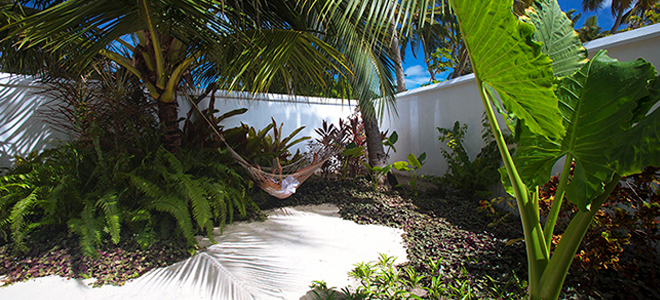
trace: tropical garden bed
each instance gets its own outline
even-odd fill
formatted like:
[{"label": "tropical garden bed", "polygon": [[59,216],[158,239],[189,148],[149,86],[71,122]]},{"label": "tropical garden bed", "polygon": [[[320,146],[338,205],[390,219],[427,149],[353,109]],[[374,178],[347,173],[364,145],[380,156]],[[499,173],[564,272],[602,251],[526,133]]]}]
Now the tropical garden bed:
[{"label": "tropical garden bed", "polygon": [[[525,256],[520,221],[502,211],[495,214],[479,205],[478,200],[433,189],[419,192],[416,197],[410,190],[374,191],[368,182],[361,180],[336,180],[314,179],[305,183],[294,196],[282,201],[259,193],[255,198],[263,208],[269,208],[307,204],[333,203],[339,205],[341,217],[363,224],[378,224],[404,229],[409,262],[405,265],[414,268],[416,274],[425,276],[420,286],[431,287],[431,277],[441,278],[442,299],[520,299],[525,292],[526,272]],[[190,256],[185,244],[173,242],[158,242],[144,250],[129,242],[113,245],[109,242],[100,248],[98,259],[85,258],[76,245],[77,239],[55,230],[48,232],[40,232],[31,253],[18,257],[10,255],[7,244],[0,248],[1,272],[6,283],[54,274],[74,278],[97,278],[96,284],[121,284],[153,268],[164,266]],[[618,257],[617,265],[637,263],[642,268],[639,273],[620,273],[612,268],[601,267],[595,272],[575,263],[569,274],[562,299],[653,299],[658,297],[652,281],[653,274],[645,273],[654,266],[642,266],[647,258],[631,250]],[[439,260],[441,273],[434,273],[430,262]],[[401,281],[410,280],[409,275],[403,275]]]}]

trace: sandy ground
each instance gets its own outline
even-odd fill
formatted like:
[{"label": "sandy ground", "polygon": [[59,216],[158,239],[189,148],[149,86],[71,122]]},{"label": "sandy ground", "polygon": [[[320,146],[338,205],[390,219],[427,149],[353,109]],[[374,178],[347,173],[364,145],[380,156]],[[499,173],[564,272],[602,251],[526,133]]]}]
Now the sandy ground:
[{"label": "sandy ground", "polygon": [[313,280],[323,280],[331,287],[342,287],[356,284],[349,281],[347,274],[356,262],[377,261],[380,252],[398,257],[397,263],[406,261],[401,230],[376,225],[358,225],[353,222],[340,219],[335,205],[319,205],[288,208],[268,212],[269,216],[264,222],[236,223],[226,227],[223,234],[215,237],[217,244],[209,245],[205,250],[186,260],[165,268],[156,269],[120,287],[108,286],[93,288],[89,285],[93,280],[76,280],[53,276],[38,278],[0,288],[0,300],[25,299],[149,299],[158,300],[179,299],[307,299],[303,297],[310,292],[309,286]]}]

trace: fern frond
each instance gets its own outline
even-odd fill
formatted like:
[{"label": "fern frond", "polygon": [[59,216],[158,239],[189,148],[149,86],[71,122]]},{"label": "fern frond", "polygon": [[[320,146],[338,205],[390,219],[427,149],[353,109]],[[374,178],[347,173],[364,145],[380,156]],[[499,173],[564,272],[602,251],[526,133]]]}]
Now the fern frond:
[{"label": "fern frond", "polygon": [[178,187],[181,194],[185,195],[191,206],[194,219],[200,228],[204,228],[205,224],[212,218],[211,208],[208,201],[206,191],[200,186],[204,179],[195,179],[191,174],[182,174],[179,176],[179,182],[181,183]]},{"label": "fern frond", "polygon": [[185,238],[191,243],[194,239],[192,224],[188,209],[187,203],[183,199],[170,195],[164,195],[160,197],[151,200],[147,206],[147,208],[167,213],[173,216],[177,222],[178,227],[180,228]]},{"label": "fern frond", "polygon": [[98,251],[96,250],[101,241],[101,233],[98,229],[98,222],[94,217],[94,207],[88,203],[81,212],[80,218],[73,218],[68,221],[67,224],[71,232],[77,234],[79,237],[80,248],[85,256],[93,258],[98,257]]},{"label": "fern frond", "polygon": [[119,243],[120,239],[120,214],[119,210],[117,206],[117,196],[114,191],[110,191],[105,194],[97,201],[96,206],[101,207],[105,214],[106,225],[111,236],[111,241],[115,244]]},{"label": "fern frond", "polygon": [[185,172],[184,168],[182,164],[176,157],[176,156],[168,151],[161,147],[159,150],[159,154],[169,163],[169,167],[174,170],[174,173],[179,174],[181,174]]},{"label": "fern frond", "polygon": [[28,232],[29,224],[25,225],[26,218],[33,213],[31,210],[34,205],[39,201],[39,188],[35,188],[29,195],[16,203],[13,207],[8,221],[11,223],[11,230],[14,242],[14,250],[25,253],[29,250],[25,244],[24,239]]},{"label": "fern frond", "polygon": [[206,192],[209,198],[209,203],[213,208],[213,216],[222,223],[220,227],[224,227],[224,223],[226,219],[227,215],[226,209],[227,209],[225,201],[225,193],[222,185],[218,183],[212,183],[205,181],[202,186]]},{"label": "fern frond", "polygon": [[127,176],[131,184],[137,189],[148,197],[155,198],[162,196],[165,192],[161,188],[161,187],[154,183],[140,176],[129,173],[124,174]]}]

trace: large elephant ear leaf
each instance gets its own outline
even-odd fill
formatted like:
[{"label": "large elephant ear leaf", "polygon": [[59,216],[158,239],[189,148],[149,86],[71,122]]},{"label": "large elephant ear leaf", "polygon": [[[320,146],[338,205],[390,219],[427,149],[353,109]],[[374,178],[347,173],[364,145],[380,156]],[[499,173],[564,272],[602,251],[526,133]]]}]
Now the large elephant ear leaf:
[{"label": "large elephant ear leaf", "polygon": [[610,181],[614,171],[610,166],[610,159],[604,154],[622,141],[616,137],[622,135],[633,116],[633,111],[641,99],[648,97],[647,82],[654,78],[655,70],[651,64],[642,60],[619,62],[608,57],[602,50],[594,56],[579,72],[562,80],[557,91],[567,124],[567,132],[562,142],[561,148],[563,153],[570,154],[574,159],[576,164],[574,176],[566,191],[567,198],[582,209],[590,209],[590,201],[602,193],[604,184]]},{"label": "large elephant ear leaf", "polygon": [[[626,176],[639,173],[647,166],[660,166],[660,109],[657,109],[643,118],[636,124],[632,128],[621,133],[615,137],[616,145],[610,150],[606,154],[616,171],[622,176]],[[656,77],[650,84],[650,96],[652,103],[657,103],[660,99],[660,77]]]},{"label": "large elephant ear leaf", "polygon": [[536,29],[532,40],[543,43],[542,52],[550,57],[555,77],[562,77],[570,75],[574,73],[582,67],[587,61],[587,51],[580,42],[578,34],[574,31],[572,21],[562,12],[560,7],[556,0],[537,0],[525,13],[526,16],[520,19],[524,22],[534,25]]},{"label": "large elephant ear leaf", "polygon": [[[636,108],[641,104],[645,105],[657,91],[646,89],[647,82],[654,77],[654,69],[650,64],[644,61],[619,62],[606,56],[604,52],[599,52],[579,72],[561,79],[557,91],[567,131],[563,139],[555,141],[527,130],[524,126],[520,133],[520,138],[513,160],[524,184],[530,187],[542,185],[550,178],[552,168],[559,159],[568,155],[576,164],[573,178],[566,190],[567,198],[583,210],[590,210],[591,200],[603,192],[604,183],[610,181],[615,170],[610,166],[613,162],[618,165],[636,166],[637,170],[660,160],[657,152],[660,130],[657,125],[658,116],[651,115],[635,126],[634,131],[626,130]],[[510,191],[510,184],[501,169],[505,186]],[[639,153],[657,153],[640,160]]]},{"label": "large elephant ear leaf", "polygon": [[496,91],[506,110],[524,122],[532,132],[553,138],[561,137],[564,131],[556,97],[553,93],[552,83],[554,78],[550,58],[542,53],[540,44],[532,41],[533,26],[519,21],[512,13],[512,0],[505,1],[487,0],[470,1],[450,0],[460,26],[470,57],[475,75],[479,84]]}]

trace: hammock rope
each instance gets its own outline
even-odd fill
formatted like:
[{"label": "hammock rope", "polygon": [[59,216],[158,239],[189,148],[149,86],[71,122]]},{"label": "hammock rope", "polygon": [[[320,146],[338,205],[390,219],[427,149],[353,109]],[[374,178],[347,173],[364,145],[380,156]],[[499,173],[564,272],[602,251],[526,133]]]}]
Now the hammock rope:
[{"label": "hammock rope", "polygon": [[[302,167],[305,163],[309,163],[307,159],[301,159],[292,164],[282,167],[279,162],[279,158],[274,159],[273,168],[263,167],[257,165],[253,165],[248,162],[235,151],[227,142],[224,137],[198,107],[196,103],[190,99],[190,101],[195,108],[205,120],[225,145],[227,149],[235,160],[245,169],[256,185],[269,194],[280,199],[284,199],[295,193],[296,189],[329,159],[338,153],[342,149],[337,148],[321,153],[323,158],[319,161],[319,153],[314,153],[312,161],[307,166]],[[290,172],[283,174],[283,170]]]}]

